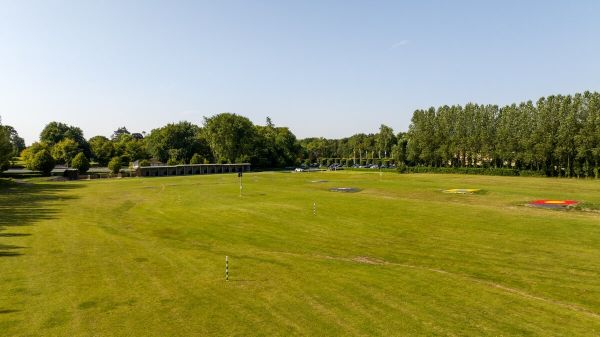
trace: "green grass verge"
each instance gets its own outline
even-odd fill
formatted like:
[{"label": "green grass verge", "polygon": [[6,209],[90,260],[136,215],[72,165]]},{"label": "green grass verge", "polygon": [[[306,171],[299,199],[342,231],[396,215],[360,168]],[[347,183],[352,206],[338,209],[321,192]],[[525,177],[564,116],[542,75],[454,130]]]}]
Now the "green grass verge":
[{"label": "green grass verge", "polygon": [[[600,217],[594,212],[559,212],[522,206],[533,199],[573,199],[600,205],[600,182],[541,178],[382,173],[376,172],[245,173],[243,194],[240,198],[237,174],[225,175],[119,179],[58,183],[0,184],[0,336],[211,336],[292,335],[473,336],[592,336],[600,334]],[[485,194],[463,195],[443,194],[440,190],[454,188],[480,188]],[[361,193],[329,193],[331,187],[357,187]],[[230,256],[230,282],[224,282],[224,256]],[[317,204],[317,214],[313,216],[313,203]]]}]

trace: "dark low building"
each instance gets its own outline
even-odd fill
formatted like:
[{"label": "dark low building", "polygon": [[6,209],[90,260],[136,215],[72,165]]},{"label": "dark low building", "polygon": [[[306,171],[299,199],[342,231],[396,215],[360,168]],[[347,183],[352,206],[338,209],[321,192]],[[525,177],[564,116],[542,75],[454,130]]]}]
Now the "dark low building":
[{"label": "dark low building", "polygon": [[51,176],[61,176],[69,180],[73,180],[78,179],[79,173],[77,169],[70,168],[64,167],[56,167],[50,172]]},{"label": "dark low building", "polygon": [[235,164],[191,164],[187,165],[161,166],[151,166],[137,167],[135,170],[137,176],[140,177],[173,176],[180,175],[194,175],[207,174],[230,173],[245,172],[250,171],[251,167],[250,163],[239,163]]}]

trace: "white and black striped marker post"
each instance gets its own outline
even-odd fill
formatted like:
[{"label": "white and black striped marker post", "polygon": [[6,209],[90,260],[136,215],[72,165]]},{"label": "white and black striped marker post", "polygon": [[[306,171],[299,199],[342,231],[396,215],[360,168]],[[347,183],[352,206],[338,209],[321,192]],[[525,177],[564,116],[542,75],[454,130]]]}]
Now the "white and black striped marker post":
[{"label": "white and black striped marker post", "polygon": [[317,209],[316,206],[316,202],[314,202],[313,205],[313,215],[316,216]]},{"label": "white and black striped marker post", "polygon": [[226,261],[225,274],[225,280],[228,281],[228,256],[226,256],[225,263]]}]

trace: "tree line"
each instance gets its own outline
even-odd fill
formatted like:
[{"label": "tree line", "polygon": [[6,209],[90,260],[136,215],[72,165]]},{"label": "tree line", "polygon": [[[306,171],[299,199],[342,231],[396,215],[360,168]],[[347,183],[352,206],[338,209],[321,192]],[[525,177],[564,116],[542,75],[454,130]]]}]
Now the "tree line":
[{"label": "tree line", "polygon": [[598,177],[600,160],[600,93],[585,92],[572,95],[558,95],[539,98],[535,104],[531,101],[499,107],[495,105],[482,105],[470,103],[463,107],[458,105],[416,110],[413,115],[407,136],[407,162],[411,165],[420,165],[436,167],[480,167],[511,168],[541,172],[547,176],[582,177]]},{"label": "tree line", "polygon": [[385,162],[402,163],[406,161],[406,155],[407,141],[406,134],[401,132],[396,135],[391,127],[382,124],[377,134],[369,134],[359,133],[352,136],[339,139],[313,138],[300,139],[299,143],[302,148],[300,160],[298,161],[304,164],[316,163],[323,164],[334,162],[341,163],[348,165],[357,165],[381,163]]},{"label": "tree line", "polygon": [[148,160],[152,159],[169,165],[188,164],[248,162],[259,168],[281,167],[295,165],[301,149],[295,135],[286,127],[277,127],[268,117],[265,125],[255,125],[246,117],[231,113],[223,113],[204,119],[202,127],[186,121],[168,124],[153,130],[148,134],[131,132],[125,127],[117,128],[110,137],[99,135],[86,139],[80,128],[57,122],[48,123],[41,133],[39,140],[21,152],[21,157],[28,169],[49,173],[56,164],[74,167],[83,172],[88,170],[92,161],[100,166],[107,166],[114,172],[118,172],[122,167],[126,167],[135,161],[141,161],[142,166],[149,165]]},{"label": "tree line", "polygon": [[550,176],[581,177],[599,177],[600,161],[600,93],[585,92],[572,95],[558,95],[539,98],[535,103],[530,101],[503,106],[475,104],[444,106],[416,110],[413,114],[408,132],[395,133],[391,127],[382,124],[377,133],[369,134],[360,133],[340,139],[308,138],[299,140],[287,127],[275,126],[269,117],[264,125],[255,125],[246,117],[230,113],[223,113],[204,119],[202,126],[185,121],[169,124],[146,133],[132,133],[126,127],[117,128],[110,137],[99,135],[86,139],[80,128],[57,122],[48,123],[40,135],[39,141],[24,150],[24,142],[10,126],[0,126],[0,165],[6,166],[9,159],[20,153],[27,168],[47,172],[56,164],[62,164],[86,170],[92,162],[108,167],[115,171],[137,160],[147,165],[150,159],[171,165],[181,164],[250,162],[255,168],[279,168],[299,165],[340,163],[348,165],[394,163],[401,169],[405,167],[419,167],[419,172],[426,171],[425,167],[442,168],[469,168],[470,172],[477,168],[526,170]]}]

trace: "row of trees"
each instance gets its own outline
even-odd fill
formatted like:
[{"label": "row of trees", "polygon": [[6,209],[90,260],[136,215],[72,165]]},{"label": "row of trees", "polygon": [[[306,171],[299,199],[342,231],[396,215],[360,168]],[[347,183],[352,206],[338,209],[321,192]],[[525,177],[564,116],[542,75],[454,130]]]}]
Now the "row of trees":
[{"label": "row of trees", "polygon": [[362,133],[356,134],[350,137],[338,139],[312,138],[307,138],[299,141],[302,148],[300,160],[305,163],[321,162],[326,159],[331,158],[350,160],[354,163],[359,164],[366,161],[373,162],[376,158],[379,162],[384,159],[396,162],[404,162],[406,159],[406,151],[407,141],[405,133],[401,133],[395,134],[392,128],[385,125],[381,125],[378,133],[374,134],[366,134]]},{"label": "row of trees", "polygon": [[[338,139],[309,138],[298,141],[293,133],[286,127],[276,127],[268,117],[265,125],[254,125],[248,118],[230,113],[223,113],[205,119],[201,126],[183,121],[152,130],[149,134],[131,133],[124,127],[115,131],[111,137],[95,136],[86,141],[80,128],[54,122],[47,125],[40,135],[40,140],[21,153],[29,168],[35,168],[34,159],[38,153],[44,152],[43,158],[71,166],[77,155],[76,165],[84,168],[89,166],[88,159],[101,165],[114,167],[127,166],[131,161],[153,159],[170,164],[217,162],[250,162],[254,167],[263,168],[285,167],[301,164],[339,162],[350,164],[389,162],[407,166],[512,168],[542,172],[550,176],[598,176],[600,165],[600,93],[586,92],[582,94],[541,98],[535,103],[527,102],[505,106],[475,104],[444,106],[415,111],[408,132],[395,134],[391,127],[382,125],[376,134],[356,134],[350,137]],[[0,137],[7,149],[9,141],[12,154],[24,146],[13,128],[3,126]]]},{"label": "row of trees", "polygon": [[585,92],[582,94],[541,97],[535,104],[530,101],[506,106],[468,104],[463,107],[459,105],[418,110],[414,112],[407,137],[407,162],[414,165],[465,167],[481,166],[486,167],[510,167],[544,172],[549,176],[597,176],[600,162],[600,93]]},{"label": "row of trees", "polygon": [[276,127],[268,117],[266,126],[254,125],[248,118],[230,113],[223,113],[205,119],[203,125],[199,126],[185,121],[171,124],[152,130],[149,134],[141,133],[131,133],[124,127],[117,129],[110,138],[99,135],[86,140],[80,128],[57,122],[48,123],[40,135],[40,139],[20,153],[27,168],[48,173],[48,167],[58,163],[75,167],[84,172],[88,169],[92,161],[116,171],[134,161],[154,159],[167,164],[202,163],[216,162],[220,163],[249,162],[258,168],[281,167],[296,164],[301,149],[295,136],[287,127]]}]

